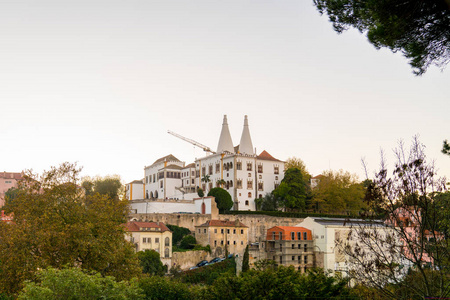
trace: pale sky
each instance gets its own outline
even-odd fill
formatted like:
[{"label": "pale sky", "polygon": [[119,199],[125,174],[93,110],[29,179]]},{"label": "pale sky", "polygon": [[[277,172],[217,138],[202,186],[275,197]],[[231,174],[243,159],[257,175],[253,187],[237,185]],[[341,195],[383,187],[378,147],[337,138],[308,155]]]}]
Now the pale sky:
[{"label": "pale sky", "polygon": [[450,177],[450,157],[441,154],[442,141],[450,138],[450,71],[432,67],[421,77],[414,76],[406,59],[399,53],[375,49],[362,34],[354,30],[337,35],[325,16],[320,16],[311,1],[260,0],[112,1],[70,1],[0,0],[0,171],[18,172],[26,168],[41,172],[64,161],[75,162],[84,167],[83,176],[119,174],[125,183],[144,177],[143,167],[170,153],[189,164],[204,152],[168,134],[168,129],[216,149],[224,113],[227,115],[234,145],[239,143],[244,117],[248,115],[252,140],[259,154],[263,149],[282,161],[293,156],[301,158],[314,176],[328,169],[349,171],[364,179],[361,158],[365,156],[371,176],[380,163],[380,149],[384,149],[391,167],[394,162],[392,150],[402,138],[408,146],[414,134],[427,146],[427,156],[435,161],[441,175]]}]

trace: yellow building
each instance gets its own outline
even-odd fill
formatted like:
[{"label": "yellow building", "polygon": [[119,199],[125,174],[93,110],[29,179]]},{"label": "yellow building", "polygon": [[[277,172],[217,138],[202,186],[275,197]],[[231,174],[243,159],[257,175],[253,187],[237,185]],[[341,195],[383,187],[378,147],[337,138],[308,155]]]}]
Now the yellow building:
[{"label": "yellow building", "polygon": [[126,223],[126,229],[129,233],[125,238],[135,245],[136,251],[142,251],[147,249],[154,250],[159,253],[163,264],[170,264],[172,256],[172,233],[164,223],[160,222],[141,222],[133,221]]},{"label": "yellow building", "polygon": [[198,243],[204,246],[209,244],[214,256],[225,256],[225,247],[227,247],[228,253],[243,255],[243,254],[248,243],[248,226],[245,225],[238,220],[234,221],[214,220],[210,220],[203,224],[195,227],[195,236]]}]

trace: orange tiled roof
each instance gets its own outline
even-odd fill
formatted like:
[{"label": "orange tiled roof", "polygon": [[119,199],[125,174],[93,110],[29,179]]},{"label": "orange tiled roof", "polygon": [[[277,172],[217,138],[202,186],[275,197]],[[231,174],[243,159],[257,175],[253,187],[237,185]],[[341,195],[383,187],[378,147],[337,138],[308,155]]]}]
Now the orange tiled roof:
[{"label": "orange tiled roof", "polygon": [[170,230],[164,223],[160,222],[144,222],[132,221],[125,224],[124,224],[127,231],[132,232],[138,232],[142,231],[141,228],[160,228],[162,232],[166,231],[170,231]]},{"label": "orange tiled roof", "polygon": [[266,151],[265,150],[262,152],[257,157],[257,158],[263,160],[279,161],[281,161],[277,159],[272,156]]}]

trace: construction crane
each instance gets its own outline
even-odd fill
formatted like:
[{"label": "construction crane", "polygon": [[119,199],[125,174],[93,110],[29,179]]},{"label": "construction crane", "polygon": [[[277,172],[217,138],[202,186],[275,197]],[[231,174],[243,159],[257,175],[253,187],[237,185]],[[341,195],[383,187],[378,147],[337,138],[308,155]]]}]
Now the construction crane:
[{"label": "construction crane", "polygon": [[208,152],[212,154],[216,153],[213,151],[208,147],[193,140],[180,135],[176,133],[169,130],[168,129],[168,133],[185,141],[194,145],[195,146],[199,147],[200,148],[204,150],[202,151]]}]

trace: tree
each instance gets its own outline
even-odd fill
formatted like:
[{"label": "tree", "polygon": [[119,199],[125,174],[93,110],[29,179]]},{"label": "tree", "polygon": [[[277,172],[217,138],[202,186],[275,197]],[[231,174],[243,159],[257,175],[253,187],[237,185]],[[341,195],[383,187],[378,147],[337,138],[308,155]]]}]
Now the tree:
[{"label": "tree", "polygon": [[0,223],[0,277],[0,292],[14,293],[22,288],[24,280],[33,279],[37,270],[50,267],[59,268],[63,266],[78,266],[84,269],[99,272],[103,275],[113,275],[119,280],[128,279],[141,273],[133,245],[125,240],[125,229],[123,225],[127,221],[128,207],[128,202],[97,194],[86,196],[79,184],[79,177],[80,167],[67,163],[63,163],[57,168],[53,167],[39,176],[28,171],[19,185],[21,192],[14,202],[14,223],[8,224]]},{"label": "tree", "polygon": [[[353,266],[350,272],[357,280],[377,289],[387,297],[408,299],[412,296],[423,299],[428,297],[445,298],[450,296],[449,264],[450,250],[449,240],[445,235],[445,221],[441,218],[449,216],[449,206],[442,207],[443,200],[448,201],[442,193],[445,189],[445,180],[436,176],[436,171],[433,163],[427,162],[423,145],[414,137],[410,151],[404,149],[403,143],[395,150],[396,162],[392,173],[388,172],[384,158],[382,159],[380,168],[367,190],[367,198],[370,210],[377,212],[383,212],[386,226],[374,231],[372,226],[355,226],[352,230],[353,234],[359,237],[358,246],[352,248],[348,239],[340,248],[345,252]],[[373,221],[374,217],[370,212],[366,216],[367,221]]]},{"label": "tree", "polygon": [[351,27],[358,29],[362,33],[366,33],[369,41],[378,49],[385,47],[394,52],[401,51],[410,62],[411,67],[416,75],[422,75],[430,65],[445,66],[450,59],[450,6],[447,0],[431,0],[427,1],[413,0],[407,0],[400,2],[393,0],[380,1],[374,0],[314,0],[314,3],[321,14],[326,13],[333,24],[334,30],[341,33]]},{"label": "tree", "polygon": [[364,200],[365,192],[364,184],[357,181],[357,176],[341,170],[336,172],[330,170],[323,173],[318,184],[312,191],[312,207],[320,212],[333,213],[350,213],[356,216],[365,206]]},{"label": "tree", "polygon": [[212,190],[208,193],[208,196],[212,196],[215,197],[215,201],[219,210],[220,213],[230,210],[233,205],[233,202],[231,196],[227,191],[222,188],[217,187],[217,188],[210,189]]},{"label": "tree", "polygon": [[174,225],[166,224],[166,225],[172,232],[172,244],[174,245],[178,245],[178,244],[182,239],[185,236],[190,234],[191,232],[188,228],[182,227],[181,227]]},{"label": "tree", "polygon": [[145,249],[147,250],[137,252],[137,255],[140,261],[140,264],[142,268],[143,273],[153,275],[157,275],[162,276],[167,272],[166,268],[161,261],[160,256],[160,254],[154,250]]},{"label": "tree", "polygon": [[143,299],[142,290],[138,287],[138,283],[134,280],[129,282],[117,282],[113,277],[109,276],[104,277],[97,273],[87,273],[77,268],[67,268],[59,270],[52,268],[41,270],[37,273],[37,282],[27,282],[23,290],[20,294],[18,299],[24,300],[31,299],[36,300],[82,299]]},{"label": "tree", "polygon": [[285,175],[280,185],[273,192],[273,194],[284,207],[288,209],[295,210],[304,211],[306,207],[307,193],[307,183],[304,179],[302,173],[299,169],[295,168],[291,168],[285,171]]},{"label": "tree", "polygon": [[85,189],[86,195],[91,195],[97,193],[101,195],[106,195],[112,198],[118,198],[123,195],[124,190],[123,186],[121,182],[120,176],[116,175],[110,175],[105,177],[97,177],[93,179],[89,177],[84,177],[82,183],[82,187]]},{"label": "tree", "polygon": [[210,176],[207,174],[206,174],[202,176],[201,181],[205,183],[205,192],[207,191],[207,187],[208,183],[212,180],[210,180]]},{"label": "tree", "polygon": [[20,193],[20,189],[19,189],[15,187],[10,187],[5,193],[4,200],[5,198],[5,203],[2,209],[9,213],[13,211],[14,204],[14,200],[18,197]]},{"label": "tree", "polygon": [[180,248],[183,249],[193,249],[197,243],[197,242],[194,236],[190,235],[187,235],[183,237],[180,243]]},{"label": "tree", "polygon": [[309,182],[311,178],[311,174],[308,171],[305,164],[300,158],[295,157],[291,157],[287,159],[284,166],[285,170],[285,171],[291,168],[296,168],[300,170],[302,174],[304,182],[310,183]]},{"label": "tree", "polygon": [[245,272],[249,270],[250,269],[249,262],[249,249],[248,244],[245,249],[245,251],[243,257],[242,268],[242,272]]},{"label": "tree", "polygon": [[219,186],[223,188],[223,185],[227,183],[226,182],[224,179],[219,179],[218,181],[217,179],[217,184],[221,185]]},{"label": "tree", "polygon": [[450,155],[450,145],[446,139],[443,143],[443,147],[442,152],[444,154]]},{"label": "tree", "polygon": [[198,187],[197,193],[199,197],[203,198],[204,197],[204,193],[203,189],[199,188]]},{"label": "tree", "polygon": [[279,207],[279,201],[277,197],[272,193],[267,193],[263,198],[259,198],[255,200],[255,203],[257,207],[257,210],[264,211],[277,211]]}]

